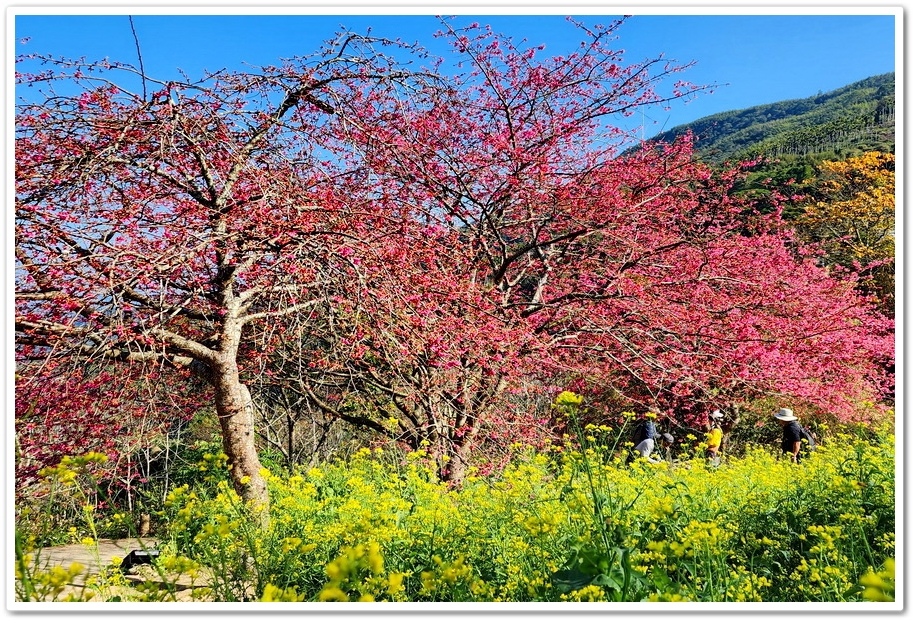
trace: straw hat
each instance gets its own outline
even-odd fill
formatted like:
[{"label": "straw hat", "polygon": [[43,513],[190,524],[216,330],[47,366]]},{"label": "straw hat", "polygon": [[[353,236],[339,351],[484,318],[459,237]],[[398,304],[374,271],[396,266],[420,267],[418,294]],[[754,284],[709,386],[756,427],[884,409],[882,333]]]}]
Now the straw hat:
[{"label": "straw hat", "polygon": [[798,419],[794,414],[793,410],[788,408],[781,408],[773,415],[777,420],[784,421],[793,421]]}]

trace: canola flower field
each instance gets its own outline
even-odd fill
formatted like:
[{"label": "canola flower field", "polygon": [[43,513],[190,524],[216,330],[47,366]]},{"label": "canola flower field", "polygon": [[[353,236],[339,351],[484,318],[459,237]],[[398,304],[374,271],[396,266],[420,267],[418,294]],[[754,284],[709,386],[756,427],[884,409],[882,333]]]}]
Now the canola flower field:
[{"label": "canola flower field", "polygon": [[[798,465],[779,458],[771,448],[757,447],[712,467],[699,457],[651,464],[642,458],[628,464],[602,442],[607,428],[592,426],[583,431],[586,444],[569,443],[543,451],[519,449],[518,458],[498,475],[472,475],[457,489],[437,481],[425,451],[399,455],[387,450],[361,450],[352,457],[285,477],[270,475],[270,521],[266,526],[252,520],[219,469],[220,456],[207,456],[198,486],[171,489],[161,512],[160,556],[153,561],[161,582],[136,586],[136,601],[174,601],[174,579],[183,574],[207,573],[208,585],[193,592],[192,601],[602,602],[853,602],[894,600],[895,514],[895,436],[834,436]],[[99,576],[81,594],[66,594],[62,589],[77,570],[38,571],[30,566],[31,554],[17,554],[17,599],[102,600],[126,579],[113,569]],[[77,482],[75,461],[55,475],[62,481]]]}]

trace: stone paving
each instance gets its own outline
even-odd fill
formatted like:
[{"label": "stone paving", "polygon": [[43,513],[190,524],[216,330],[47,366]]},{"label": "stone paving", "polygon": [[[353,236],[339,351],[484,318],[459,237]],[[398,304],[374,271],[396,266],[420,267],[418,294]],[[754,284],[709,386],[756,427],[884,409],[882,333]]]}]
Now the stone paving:
[{"label": "stone paving", "polygon": [[[85,601],[104,601],[116,597],[127,601],[140,595],[139,591],[131,586],[118,586],[106,587],[101,593],[93,589],[93,578],[105,569],[113,566],[115,558],[123,560],[134,550],[146,550],[155,549],[157,544],[154,540],[130,538],[117,540],[103,539],[93,546],[79,544],[44,548],[33,553],[34,558],[33,569],[53,569],[56,565],[68,570],[73,563],[81,563],[86,569],[70,583],[62,594],[56,597],[56,601],[62,601],[69,595],[76,595],[81,599],[87,596],[87,589],[96,594]],[[167,600],[192,601],[192,589],[206,588],[207,583],[201,577],[193,578],[183,575],[175,578],[173,594]],[[162,583],[150,565],[139,565],[123,572],[124,577],[135,586],[144,582]]]},{"label": "stone paving", "polygon": [[99,540],[96,545],[91,546],[77,544],[44,548],[38,551],[36,556],[40,568],[48,568],[59,565],[66,568],[71,564],[77,562],[87,567],[87,574],[98,574],[103,566],[113,565],[113,558],[125,559],[131,551],[138,549],[157,548],[155,540],[128,538],[115,540],[105,539]]}]

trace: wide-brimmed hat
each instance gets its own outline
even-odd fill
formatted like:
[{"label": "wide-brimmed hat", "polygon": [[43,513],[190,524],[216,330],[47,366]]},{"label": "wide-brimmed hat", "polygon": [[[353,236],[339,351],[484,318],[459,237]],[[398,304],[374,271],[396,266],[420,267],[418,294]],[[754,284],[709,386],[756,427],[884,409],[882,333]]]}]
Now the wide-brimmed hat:
[{"label": "wide-brimmed hat", "polygon": [[781,421],[793,421],[798,419],[794,414],[793,410],[788,408],[780,408],[774,415],[775,418]]},{"label": "wide-brimmed hat", "polygon": [[717,409],[718,410],[714,410],[710,415],[710,418],[715,419],[720,419],[724,417],[724,416],[723,412]]}]

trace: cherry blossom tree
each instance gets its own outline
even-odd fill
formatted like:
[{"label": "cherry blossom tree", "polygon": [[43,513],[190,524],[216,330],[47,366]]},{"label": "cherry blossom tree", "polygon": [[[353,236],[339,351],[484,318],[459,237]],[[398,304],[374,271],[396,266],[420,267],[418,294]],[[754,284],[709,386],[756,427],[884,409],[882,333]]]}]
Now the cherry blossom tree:
[{"label": "cherry blossom tree", "polygon": [[[680,81],[668,96],[657,95],[654,86],[685,67],[656,58],[626,67],[620,51],[610,47],[619,24],[579,29],[586,43],[570,55],[539,60],[537,47],[518,49],[511,41],[477,26],[455,31],[446,20],[442,36],[452,41],[456,58],[470,67],[428,92],[428,104],[404,111],[399,123],[392,123],[391,111],[377,108],[370,99],[350,103],[360,106],[360,123],[346,127],[349,144],[372,175],[372,193],[394,211],[410,215],[422,227],[400,233],[399,244],[375,249],[355,244],[351,251],[360,261],[369,295],[362,300],[349,300],[347,311],[325,326],[343,327],[351,319],[346,340],[324,335],[319,341],[337,344],[324,362],[340,382],[347,406],[361,405],[356,414],[311,395],[307,397],[338,417],[406,442],[411,447],[429,446],[444,478],[460,478],[483,429],[511,421],[515,441],[532,429],[532,419],[511,406],[528,372],[542,368],[555,343],[525,319],[538,307],[537,257],[551,242],[545,239],[570,224],[566,194],[590,191],[573,189],[598,166],[603,166],[630,137],[613,124],[642,105],[684,98],[702,89]],[[553,243],[558,247],[583,235],[577,231],[561,233]],[[528,288],[531,301],[516,294]]]},{"label": "cherry blossom tree", "polygon": [[[210,385],[233,481],[244,500],[266,503],[268,494],[256,452],[253,409],[240,350],[256,351],[262,333],[273,331],[282,319],[305,313],[349,281],[352,264],[338,249],[346,239],[384,232],[396,215],[382,213],[347,188],[361,173],[331,151],[339,126],[348,124],[351,109],[338,104],[371,93],[380,108],[397,109],[427,77],[404,70],[376,48],[389,43],[351,34],[338,37],[314,58],[298,58],[255,74],[215,74],[195,83],[159,83],[149,98],[128,91],[114,82],[114,71],[134,71],[128,66],[47,59],[53,70],[16,75],[19,86],[45,85],[44,95],[19,106],[16,117],[16,310],[17,356],[20,362],[66,358],[128,364],[159,364],[193,371]],[[21,378],[22,387],[43,377]]]},{"label": "cherry blossom tree", "polygon": [[[514,388],[535,371],[554,370],[558,378],[577,379],[582,389],[619,397],[627,404],[672,409],[681,420],[698,416],[709,403],[734,402],[771,394],[790,397],[851,418],[858,403],[884,395],[889,386],[880,369],[893,357],[893,326],[855,294],[853,276],[828,275],[816,266],[816,250],[797,243],[777,214],[764,218],[730,191],[743,171],[716,173],[694,160],[689,138],[672,145],[647,145],[619,156],[629,137],[617,127],[619,117],[658,99],[654,82],[681,69],[656,59],[628,67],[610,46],[615,26],[583,30],[585,40],[579,53],[539,61],[537,48],[519,48],[510,40],[485,30],[446,30],[456,54],[469,65],[433,108],[413,110],[409,123],[389,124],[381,115],[351,131],[382,192],[429,224],[426,243],[415,241],[382,271],[403,285],[390,309],[369,316],[396,319],[400,310],[411,310],[396,323],[407,336],[388,326],[365,330],[361,345],[369,355],[374,383],[385,395],[415,396],[392,417],[407,436],[409,430],[443,430],[434,453],[462,460],[482,424],[494,424]],[[521,417],[512,429],[517,440],[531,425]],[[376,304],[397,291],[387,286],[370,297]],[[675,95],[693,94],[698,87],[678,82]],[[420,407],[427,417],[406,416]]]},{"label": "cherry blossom tree", "polygon": [[[880,368],[893,357],[893,326],[856,293],[855,278],[843,279],[819,267],[816,249],[801,246],[776,215],[748,220],[748,206],[729,192],[738,172],[716,175],[693,159],[688,141],[673,145],[648,147],[632,157],[613,159],[577,175],[557,176],[548,199],[524,205],[528,232],[502,211],[503,225],[482,231],[440,224],[367,271],[374,276],[373,295],[359,305],[364,323],[351,337],[337,371],[352,384],[354,400],[374,398],[369,425],[385,435],[387,425],[413,448],[427,442],[445,477],[459,479],[488,430],[503,430],[496,442],[530,441],[539,428],[535,411],[513,411],[513,397],[535,375],[567,379],[577,391],[614,397],[613,405],[662,408],[687,424],[713,406],[775,396],[803,402],[846,419],[856,416],[856,405],[881,397],[890,387]],[[496,217],[480,216],[492,228]],[[499,249],[489,257],[484,249]]]},{"label": "cherry blossom tree", "polygon": [[15,397],[16,500],[40,498],[43,488],[39,473],[42,468],[58,464],[66,456],[77,456],[92,451],[105,453],[109,459],[98,472],[100,487],[106,488],[109,500],[126,492],[129,500],[133,490],[142,485],[140,455],[145,455],[166,435],[178,431],[195,412],[201,401],[209,398],[207,388],[189,378],[186,371],[139,365],[123,368],[104,360],[82,361],[63,358],[54,358],[36,362],[20,361],[20,378]]},{"label": "cherry blossom tree", "polygon": [[[240,352],[255,353],[276,332],[276,321],[306,315],[322,301],[347,302],[358,298],[350,286],[360,282],[348,240],[397,248],[404,228],[425,227],[437,206],[391,198],[398,185],[382,182],[363,146],[379,154],[376,143],[414,123],[424,138],[434,137],[435,119],[474,92],[486,77],[472,71],[467,84],[448,82],[430,72],[409,71],[373,46],[384,42],[344,33],[313,58],[296,59],[254,74],[219,73],[198,82],[156,82],[141,74],[142,84],[157,86],[149,98],[126,90],[112,78],[112,70],[140,73],[128,66],[34,57],[53,69],[16,76],[20,86],[46,85],[44,98],[32,98],[16,110],[16,210],[17,331],[20,360],[47,358],[103,359],[125,363],[162,363],[192,370],[211,385],[234,483],[246,499],[264,502],[266,493],[254,442],[252,403]],[[563,97],[574,98],[582,70],[611,70],[610,77],[587,87],[609,90],[594,106],[593,116],[658,100],[651,91],[653,62],[626,70],[613,67],[617,52],[589,61],[594,48],[572,56],[581,67],[558,79],[571,85]],[[595,43],[609,38],[617,24],[593,34]],[[399,164],[410,177],[417,162]],[[464,33],[449,34],[463,47]],[[563,64],[545,71],[563,74]],[[54,91],[67,80],[71,88]]]},{"label": "cherry blossom tree", "polygon": [[[460,30],[444,19],[442,36],[452,44],[454,68],[432,60],[421,70],[379,52],[384,42],[344,33],[316,55],[250,74],[220,73],[195,83],[159,83],[149,99],[116,86],[110,71],[132,68],[56,60],[53,72],[18,75],[20,86],[72,81],[83,87],[71,95],[48,94],[16,109],[16,331],[21,390],[41,391],[42,371],[60,362],[104,362],[105,366],[153,365],[173,369],[176,384],[189,372],[208,385],[219,423],[234,485],[246,500],[267,504],[256,443],[257,405],[288,391],[320,413],[418,448],[429,447],[443,477],[460,481],[476,449],[540,437],[547,423],[521,397],[554,391],[554,378],[631,404],[670,407],[683,417],[712,397],[784,393],[842,414],[887,386],[879,364],[893,357],[892,326],[856,295],[853,278],[827,275],[782,226],[778,216],[747,218],[748,207],[728,193],[739,172],[714,173],[694,160],[689,139],[620,154],[633,138],[619,126],[641,106],[674,102],[706,89],[673,79],[685,67],[659,57],[628,66],[613,44],[620,24],[578,28],[584,42],[572,54],[550,55],[476,25]],[[415,50],[396,45],[398,58]],[[657,93],[670,80],[672,93]]]}]

